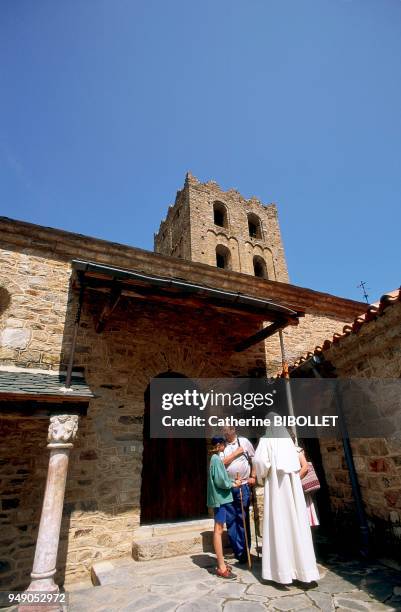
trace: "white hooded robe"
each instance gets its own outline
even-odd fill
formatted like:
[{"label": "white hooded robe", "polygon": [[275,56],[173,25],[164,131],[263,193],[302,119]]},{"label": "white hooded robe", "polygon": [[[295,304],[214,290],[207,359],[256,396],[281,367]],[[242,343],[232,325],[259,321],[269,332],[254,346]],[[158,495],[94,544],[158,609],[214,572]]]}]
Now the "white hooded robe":
[{"label": "white hooded robe", "polygon": [[283,437],[265,437],[260,439],[253,461],[256,468],[256,473],[259,484],[264,484],[264,508],[262,562],[262,578],[288,585],[295,579],[306,583],[320,579],[316,562],[304,495],[299,475],[300,465],[294,443],[289,436]]}]

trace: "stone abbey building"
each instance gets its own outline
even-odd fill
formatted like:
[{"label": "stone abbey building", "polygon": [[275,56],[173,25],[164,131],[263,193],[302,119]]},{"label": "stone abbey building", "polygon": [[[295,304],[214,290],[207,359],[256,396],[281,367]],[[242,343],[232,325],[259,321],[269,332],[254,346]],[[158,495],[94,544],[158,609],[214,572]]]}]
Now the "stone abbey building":
[{"label": "stone abbey building", "polygon": [[[282,365],[277,330],[283,330],[287,351],[294,359],[336,334],[366,312],[367,305],[290,284],[275,205],[264,206],[256,199],[245,200],[237,191],[223,191],[213,182],[203,184],[189,174],[155,237],[155,253],[93,238],[0,217],[0,396],[2,437],[0,462],[1,494],[0,584],[2,588],[51,588],[56,584],[86,576],[95,562],[130,555],[171,556],[179,552],[173,540],[164,541],[162,524],[207,519],[205,496],[207,465],[206,440],[154,440],[149,437],[149,385],[152,377],[173,375],[201,378],[275,375]],[[200,544],[200,537],[187,522],[187,551]],[[329,483],[338,497],[348,484]],[[183,469],[183,461],[191,454],[191,470]],[[183,494],[172,499],[171,487]],[[152,485],[160,492],[153,496]]]}]

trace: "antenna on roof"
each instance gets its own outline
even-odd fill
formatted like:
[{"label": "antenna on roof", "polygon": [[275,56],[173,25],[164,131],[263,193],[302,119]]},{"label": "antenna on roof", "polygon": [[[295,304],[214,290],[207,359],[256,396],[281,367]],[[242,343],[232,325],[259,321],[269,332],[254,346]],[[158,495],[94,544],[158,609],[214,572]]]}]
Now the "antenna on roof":
[{"label": "antenna on roof", "polygon": [[367,292],[366,291],[365,287],[367,283],[365,281],[361,281],[357,288],[359,288],[362,290],[364,298],[369,305],[369,302],[368,297],[369,297]]}]

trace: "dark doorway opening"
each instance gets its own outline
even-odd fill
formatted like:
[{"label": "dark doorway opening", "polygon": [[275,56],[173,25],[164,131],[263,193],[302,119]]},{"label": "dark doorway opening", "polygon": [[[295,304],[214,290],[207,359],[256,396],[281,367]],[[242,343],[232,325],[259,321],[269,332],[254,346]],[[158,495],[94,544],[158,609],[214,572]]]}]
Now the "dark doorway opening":
[{"label": "dark doorway opening", "polygon": [[[141,524],[147,524],[203,518],[208,516],[206,501],[207,473],[207,451],[205,439],[180,439],[176,438],[162,439],[150,438],[150,386],[148,386],[144,395],[145,404],[143,438],[143,459],[141,489]],[[159,374],[158,378],[186,378],[182,374],[171,372]]]}]

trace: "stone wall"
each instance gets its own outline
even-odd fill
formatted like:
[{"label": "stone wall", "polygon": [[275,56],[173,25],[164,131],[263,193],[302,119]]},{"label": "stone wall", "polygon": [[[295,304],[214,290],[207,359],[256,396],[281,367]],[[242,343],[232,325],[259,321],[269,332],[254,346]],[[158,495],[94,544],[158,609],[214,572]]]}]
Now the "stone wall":
[{"label": "stone wall", "polygon": [[[298,326],[284,328],[283,336],[287,361],[290,363],[294,362],[297,357],[305,352],[305,347],[313,347],[324,338],[330,337],[335,333],[340,333],[346,321],[345,318],[314,311],[310,308],[304,317],[300,318]],[[269,375],[274,376],[281,372],[282,367],[280,343],[278,335],[275,335],[265,341],[266,359]]]},{"label": "stone wall", "polygon": [[[242,293],[268,299],[309,312],[332,316],[341,321],[349,321],[366,310],[366,304],[286,283],[263,279],[250,275],[227,270],[222,270],[216,267],[147,251],[90,237],[0,217],[0,248],[6,253],[2,258],[6,261],[8,251],[16,251],[25,255],[55,262],[64,262],[73,259],[82,259],[151,274],[184,279],[196,283],[202,283],[208,286]],[[6,289],[0,287],[0,309],[9,299]],[[9,280],[4,273],[5,283]]]},{"label": "stone wall", "polygon": [[0,312],[0,361],[24,367],[40,367],[44,369],[58,369],[63,360],[62,351],[69,346],[72,323],[67,316],[67,310],[71,305],[73,298],[69,293],[69,282],[72,268],[64,261],[45,257],[33,253],[29,254],[3,248],[0,252],[0,280],[5,304]]},{"label": "stone wall", "polygon": [[155,252],[175,257],[191,260],[190,217],[189,194],[188,184],[183,189],[177,192],[176,199],[174,205],[170,206],[167,213],[166,219],[161,222],[159,231],[154,237],[154,248]]},{"label": "stone wall", "polygon": [[[87,573],[94,560],[129,555],[132,544],[132,531],[139,525],[144,393],[151,377],[170,369],[192,377],[247,376],[256,364],[264,365],[263,344],[241,354],[233,352],[233,344],[257,331],[260,323],[243,315],[218,314],[214,311],[138,302],[123,298],[106,330],[100,335],[94,332],[94,321],[103,304],[103,296],[93,292],[85,298],[74,365],[84,368],[87,381],[97,397],[92,401],[86,417],[81,418],[78,438],[72,451],[67,485],[60,557],[61,580],[79,577]],[[77,296],[69,293],[70,263],[40,258],[15,251],[2,251],[2,283],[11,298],[1,317],[2,341],[1,355],[3,364],[56,369],[68,359]],[[4,485],[0,520],[2,531],[10,534],[3,542],[0,554],[4,571],[3,586],[26,587],[32,562],[48,459],[45,421],[7,419],[2,421],[3,435],[1,474]],[[21,334],[13,334],[13,330],[22,330]]]},{"label": "stone wall", "polygon": [[[378,438],[360,439],[352,439],[351,444],[366,511],[375,537],[398,549],[401,543],[401,438],[396,437],[389,439]],[[397,301],[386,309],[377,319],[364,324],[358,332],[351,334],[324,352],[324,356],[336,369],[337,376],[341,378],[401,378],[401,302]],[[332,508],[336,514],[354,513],[351,488],[341,443],[330,441],[321,442],[322,457],[330,493]]]},{"label": "stone wall", "polygon": [[[223,244],[231,253],[230,269],[244,273],[254,275],[253,258],[257,256],[263,259],[266,264],[268,278],[287,283],[289,279],[278,219],[277,207],[273,204],[265,206],[255,197],[246,200],[237,190],[224,191],[213,181],[201,184],[193,175],[188,174],[182,191],[178,192],[175,204],[169,208],[166,219],[161,224],[158,232],[155,236],[155,252],[181,257],[213,266],[216,266],[216,247]],[[217,201],[226,208],[227,226],[223,228],[214,224],[213,205]],[[260,222],[261,232],[260,237],[250,238],[248,226],[248,213],[256,215]],[[187,237],[191,245],[184,241]]]},{"label": "stone wall", "polygon": [[0,423],[0,434],[2,442],[0,446],[1,501],[0,514],[0,588],[4,590],[14,588],[26,588],[32,567],[34,551],[39,522],[48,464],[48,452],[46,448],[48,423],[47,419],[40,420],[14,419],[1,418]]},{"label": "stone wall", "polygon": [[[263,342],[242,353],[233,352],[233,344],[258,331],[260,323],[253,316],[224,313],[209,309],[187,308],[122,298],[104,332],[96,335],[94,321],[103,305],[103,296],[88,290],[84,303],[75,356],[74,366],[84,368],[86,380],[95,394],[86,417],[81,418],[78,438],[72,451],[66,495],[60,552],[60,581],[85,575],[95,560],[129,555],[133,531],[139,523],[144,393],[152,377],[169,369],[191,377],[246,376],[255,372],[266,372],[266,354]],[[0,363],[54,370],[65,367],[69,356],[77,298],[70,285],[71,260],[77,257],[151,273],[174,276],[246,293],[279,298],[307,309],[311,324],[289,330],[289,345],[293,333],[294,347],[306,350],[320,335],[321,327],[314,333],[313,328],[319,316],[323,326],[342,325],[357,313],[358,303],[294,287],[216,269],[56,230],[0,219]],[[4,485],[0,515],[2,533],[6,533],[0,552],[3,574],[3,586],[24,588],[28,582],[47,469],[46,421],[9,418],[2,420],[2,456],[0,476]]]}]

